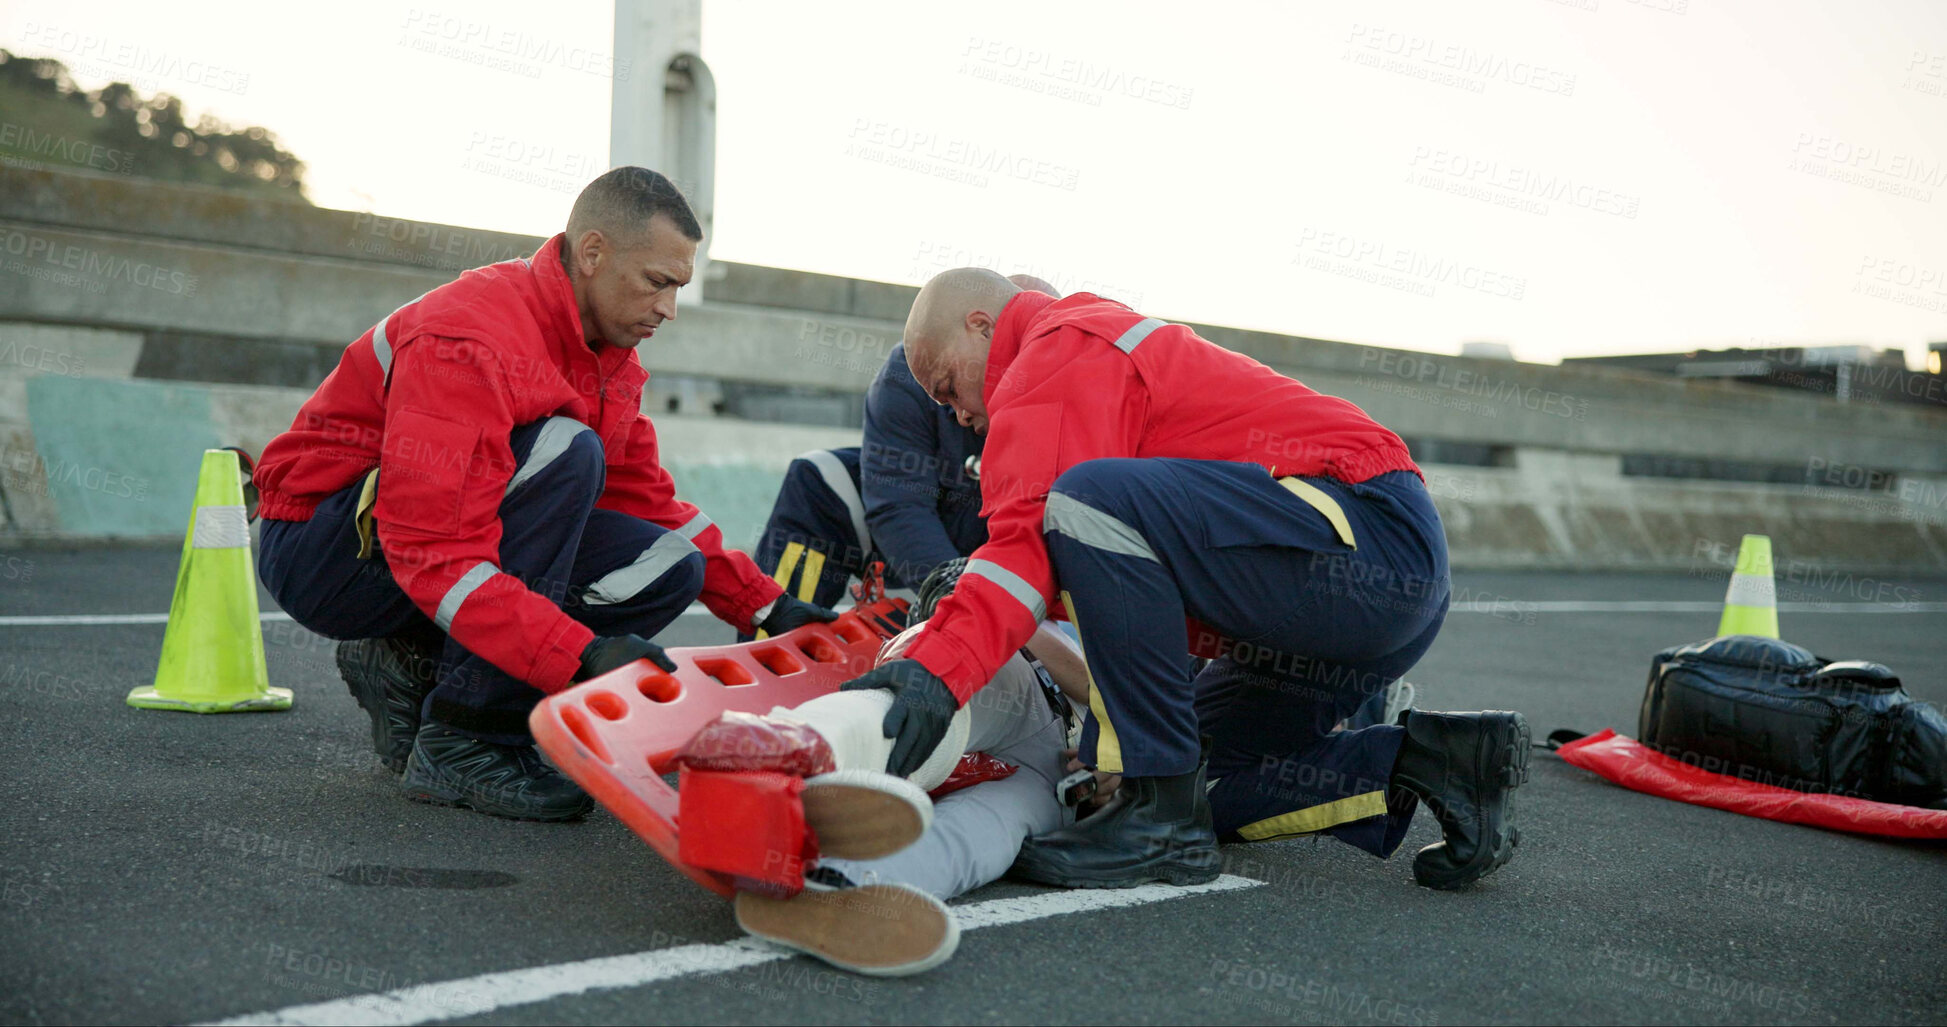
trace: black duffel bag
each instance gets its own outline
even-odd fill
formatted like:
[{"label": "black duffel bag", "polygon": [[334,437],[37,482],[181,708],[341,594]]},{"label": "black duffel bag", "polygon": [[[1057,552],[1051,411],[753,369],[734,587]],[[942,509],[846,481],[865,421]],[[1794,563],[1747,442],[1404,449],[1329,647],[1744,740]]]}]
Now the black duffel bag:
[{"label": "black duffel bag", "polygon": [[1924,808],[1947,809],[1947,718],[1931,705],[1912,699],[1889,667],[1864,661],[1830,662],[1797,645],[1761,637],[1735,634],[1666,650],[1655,656],[1639,718],[1640,740],[1668,756],[1712,772],[1801,791],[1831,793]]}]

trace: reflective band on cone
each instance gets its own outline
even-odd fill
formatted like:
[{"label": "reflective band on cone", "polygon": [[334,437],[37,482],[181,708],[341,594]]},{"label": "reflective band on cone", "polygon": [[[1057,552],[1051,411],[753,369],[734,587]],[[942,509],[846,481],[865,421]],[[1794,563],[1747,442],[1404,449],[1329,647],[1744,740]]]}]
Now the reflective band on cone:
[{"label": "reflective band on cone", "polygon": [[191,532],[191,547],[195,549],[224,549],[245,548],[249,547],[249,530],[245,507],[241,505],[200,506],[195,511]]},{"label": "reflective band on cone", "polygon": [[1770,538],[1762,535],[1745,535],[1742,540],[1736,565],[1731,578],[1718,631],[1719,635],[1750,635],[1779,639],[1779,630]]}]

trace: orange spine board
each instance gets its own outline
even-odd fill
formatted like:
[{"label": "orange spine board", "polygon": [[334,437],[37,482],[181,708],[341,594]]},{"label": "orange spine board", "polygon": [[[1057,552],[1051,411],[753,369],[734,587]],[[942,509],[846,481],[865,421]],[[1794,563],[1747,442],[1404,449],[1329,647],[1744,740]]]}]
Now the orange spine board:
[{"label": "orange spine board", "polygon": [[779,636],[748,643],[667,649],[678,670],[668,674],[644,659],[542,699],[529,716],[530,728],[540,749],[565,773],[679,870],[709,889],[728,897],[732,892],[729,877],[683,863],[679,857],[678,792],[662,776],[674,770],[669,760],[696,731],[726,711],[765,713],[777,706],[793,706],[836,690],[841,683],[866,673],[908,605],[904,600],[887,598],[848,611],[830,624],[809,624]]}]

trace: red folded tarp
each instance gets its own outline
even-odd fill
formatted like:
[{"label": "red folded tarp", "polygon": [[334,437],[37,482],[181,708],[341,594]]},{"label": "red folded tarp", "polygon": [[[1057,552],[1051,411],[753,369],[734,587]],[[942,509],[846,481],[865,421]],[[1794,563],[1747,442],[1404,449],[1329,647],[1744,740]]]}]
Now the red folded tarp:
[{"label": "red folded tarp", "polygon": [[1838,795],[1801,792],[1703,770],[1659,753],[1635,740],[1608,729],[1562,746],[1557,753],[1566,761],[1634,791],[1761,818],[1856,833],[1905,838],[1947,839],[1947,811],[1891,804]]}]

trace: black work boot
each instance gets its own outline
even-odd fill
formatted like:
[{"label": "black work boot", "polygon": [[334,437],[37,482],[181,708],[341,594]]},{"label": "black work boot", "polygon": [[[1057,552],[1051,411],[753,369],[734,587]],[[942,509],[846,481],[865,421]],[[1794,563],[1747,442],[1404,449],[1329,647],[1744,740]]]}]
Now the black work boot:
[{"label": "black work boot", "polygon": [[1207,758],[1192,772],[1168,777],[1125,778],[1114,800],[1099,811],[1068,827],[1025,841],[1011,872],[1027,880],[1073,888],[1127,888],[1159,880],[1175,885],[1201,884],[1215,879],[1222,870],[1211,809],[1205,793]]},{"label": "black work boot", "polygon": [[408,798],[433,804],[464,807],[499,816],[526,820],[558,821],[579,818],[591,810],[594,802],[582,789],[543,761],[532,745],[503,745],[480,741],[438,723],[426,723],[418,733],[400,787]]},{"label": "black work boot", "polygon": [[337,666],[353,697],[372,719],[373,749],[393,773],[403,772],[420,725],[422,701],[433,687],[446,636],[431,630],[388,637],[339,642],[336,652]]},{"label": "black work boot", "polygon": [[1417,883],[1435,889],[1457,889],[1492,872],[1511,857],[1520,835],[1513,823],[1511,793],[1527,780],[1531,731],[1518,712],[1436,713],[1408,710],[1399,719],[1407,731],[1393,770],[1392,786],[1405,788],[1424,801],[1441,826],[1445,840],[1422,849],[1413,860]]}]

